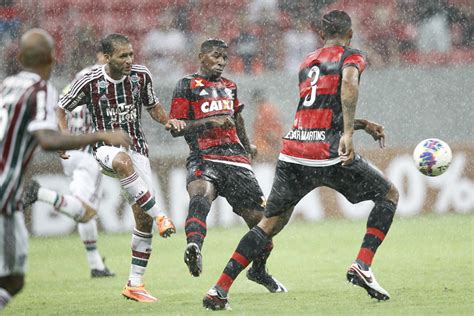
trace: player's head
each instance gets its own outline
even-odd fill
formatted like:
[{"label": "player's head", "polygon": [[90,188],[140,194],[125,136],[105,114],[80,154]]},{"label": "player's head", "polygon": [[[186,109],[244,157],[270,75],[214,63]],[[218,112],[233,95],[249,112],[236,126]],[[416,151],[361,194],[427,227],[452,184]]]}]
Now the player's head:
[{"label": "player's head", "polygon": [[350,16],[346,12],[338,10],[333,10],[323,16],[320,22],[320,34],[324,41],[331,39],[340,39],[346,41],[348,46],[352,37],[352,25]]},{"label": "player's head", "polygon": [[105,60],[109,67],[111,73],[114,74],[129,75],[131,72],[131,68],[133,61],[133,49],[128,37],[121,34],[114,33],[108,35],[101,41],[102,49],[105,59]]},{"label": "player's head", "polygon": [[54,41],[50,34],[41,29],[35,28],[29,30],[22,35],[18,55],[18,59],[23,67],[28,70],[38,73],[44,79],[49,79],[55,62],[54,55]]},{"label": "player's head", "polygon": [[201,44],[199,56],[200,64],[201,62],[200,70],[202,74],[213,78],[217,78],[220,77],[227,63],[228,56],[227,49],[228,51],[228,46],[226,42],[220,39],[207,39]]}]

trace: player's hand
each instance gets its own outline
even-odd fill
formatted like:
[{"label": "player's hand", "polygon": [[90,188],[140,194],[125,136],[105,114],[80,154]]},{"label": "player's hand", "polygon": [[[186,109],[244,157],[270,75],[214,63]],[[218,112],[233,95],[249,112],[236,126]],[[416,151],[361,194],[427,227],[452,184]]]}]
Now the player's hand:
[{"label": "player's hand", "polygon": [[342,162],[342,166],[346,166],[351,164],[353,162],[355,154],[354,152],[353,145],[352,135],[348,134],[343,134],[343,135],[340,140],[338,151],[340,157]]},{"label": "player's hand", "polygon": [[66,154],[66,151],[62,150],[58,150],[57,153],[61,159],[66,160],[68,160],[70,157],[70,155]]},{"label": "player's hand", "polygon": [[110,145],[117,145],[121,146],[125,148],[129,148],[131,144],[131,140],[127,134],[122,131],[116,131],[114,132],[106,132],[101,134],[101,140]]},{"label": "player's hand", "polygon": [[258,154],[258,150],[256,145],[252,144],[250,144],[250,153],[249,153],[251,158],[254,159],[256,158]]},{"label": "player's hand", "polygon": [[165,127],[166,130],[171,130],[176,132],[180,132],[185,129],[186,124],[184,121],[175,119],[171,119],[166,122]]},{"label": "player's hand", "polygon": [[379,142],[380,149],[381,148],[385,148],[385,138],[384,127],[381,125],[377,123],[369,121],[367,121],[367,123],[364,129],[368,134],[372,136],[374,140]]},{"label": "player's hand", "polygon": [[228,128],[233,127],[235,126],[235,122],[233,118],[231,116],[227,115],[219,115],[221,116],[217,116],[210,118],[207,125],[210,127],[215,127]]}]

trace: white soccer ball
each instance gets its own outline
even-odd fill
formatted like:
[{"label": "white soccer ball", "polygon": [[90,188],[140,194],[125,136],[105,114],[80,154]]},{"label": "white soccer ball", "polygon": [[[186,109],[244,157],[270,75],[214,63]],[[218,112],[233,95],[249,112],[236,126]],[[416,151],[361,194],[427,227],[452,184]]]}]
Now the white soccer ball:
[{"label": "white soccer ball", "polygon": [[413,157],[417,168],[422,174],[433,177],[438,176],[444,173],[448,168],[451,162],[452,158],[452,153],[450,148],[448,144],[443,141],[439,139],[434,138],[430,138],[422,141],[417,145],[413,153]]}]

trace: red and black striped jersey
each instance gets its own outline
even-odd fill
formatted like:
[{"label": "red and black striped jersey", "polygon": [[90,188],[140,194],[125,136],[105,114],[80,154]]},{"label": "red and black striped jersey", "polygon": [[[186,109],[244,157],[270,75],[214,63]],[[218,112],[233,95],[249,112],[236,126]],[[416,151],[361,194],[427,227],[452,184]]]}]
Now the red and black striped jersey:
[{"label": "red and black striped jersey", "polygon": [[[188,120],[197,120],[209,117],[221,115],[229,115],[233,117],[237,113],[243,109],[243,105],[239,103],[236,84],[232,81],[225,78],[221,77],[215,81],[211,81],[194,73],[179,80],[174,91],[170,112],[170,118]],[[190,149],[190,157],[187,159],[202,159],[241,166],[250,167],[250,162],[247,153],[239,139],[235,127],[226,128],[218,127],[213,127],[191,134],[186,134],[185,137]]]},{"label": "red and black striped jersey", "polygon": [[[151,75],[149,71],[145,66],[137,65],[132,65],[132,70],[130,75],[124,76],[119,80],[115,80],[106,74],[105,70],[105,66],[94,69],[75,82],[68,93],[61,97],[59,102],[59,106],[67,111],[72,111],[80,105],[85,104],[91,116],[93,126],[96,131],[107,131],[122,130],[128,134],[132,141],[132,149],[137,152],[148,157],[148,145],[141,124],[142,107],[148,110],[152,109],[158,102],[153,89],[153,85]],[[101,146],[105,144],[101,142],[95,146]]]},{"label": "red and black striped jersey", "polygon": [[15,211],[22,211],[21,201],[23,176],[34,150],[38,144],[32,133],[39,130],[57,130],[57,123],[55,109],[58,98],[57,90],[48,82],[41,79],[39,75],[24,71],[16,75],[6,78],[0,85],[0,210],[2,214],[10,214]]},{"label": "red and black striped jersey", "polygon": [[342,70],[349,66],[356,67],[359,71],[359,76],[366,68],[365,54],[358,50],[341,46],[333,46],[319,49],[308,55],[300,67],[299,76],[299,92],[300,98],[295,118],[290,131],[284,136],[283,148],[278,159],[285,161],[311,166],[326,166],[335,164],[340,162],[338,151],[339,142],[343,129],[343,120],[341,96],[341,88]]}]

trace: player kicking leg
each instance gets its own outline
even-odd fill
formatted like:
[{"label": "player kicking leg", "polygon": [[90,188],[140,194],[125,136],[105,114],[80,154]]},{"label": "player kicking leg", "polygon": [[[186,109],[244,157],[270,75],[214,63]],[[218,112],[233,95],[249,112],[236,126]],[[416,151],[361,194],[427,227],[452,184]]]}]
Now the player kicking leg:
[{"label": "player kicking leg", "polygon": [[[26,186],[24,199],[27,205],[31,204],[38,199],[54,206],[56,201],[67,201],[63,207],[55,208],[58,212],[63,213],[74,219],[78,224],[78,233],[85,247],[89,266],[92,278],[109,277],[116,275],[106,267],[100,254],[97,248],[97,242],[98,236],[97,223],[95,215],[99,207],[102,190],[101,182],[102,176],[98,165],[93,156],[85,151],[76,150],[61,154],[64,173],[72,179],[69,187],[71,194],[63,196],[52,190],[42,187],[34,180]],[[86,214],[83,219],[77,219],[71,210],[77,207],[78,210],[82,209]]]},{"label": "player kicking leg", "polygon": [[135,226],[132,236],[131,246],[132,252],[132,258],[129,278],[122,291],[122,295],[128,299],[134,300],[140,302],[154,302],[158,300],[148,292],[144,287],[142,278],[145,272],[152,251],[153,223],[156,223],[160,236],[166,238],[176,232],[175,225],[164,214],[159,208],[156,202],[153,189],[150,164],[148,158],[136,152],[119,148],[107,146],[101,146],[95,151],[96,158],[103,169],[105,174],[119,178],[122,189],[126,192],[126,196],[133,210],[135,221]]}]

